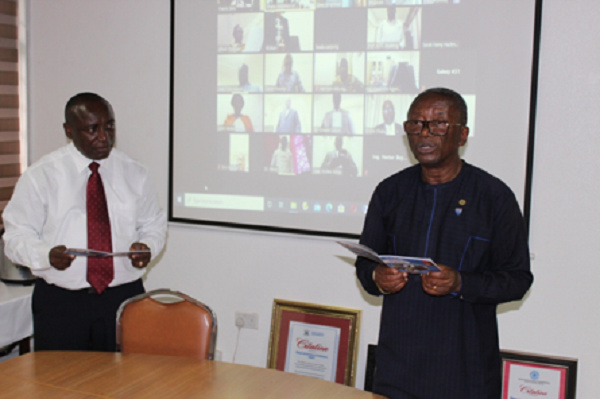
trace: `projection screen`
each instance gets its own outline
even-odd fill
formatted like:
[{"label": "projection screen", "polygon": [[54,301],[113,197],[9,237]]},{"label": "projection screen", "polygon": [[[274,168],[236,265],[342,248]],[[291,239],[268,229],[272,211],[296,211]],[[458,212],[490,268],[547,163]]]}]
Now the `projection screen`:
[{"label": "projection screen", "polygon": [[470,137],[461,154],[464,160],[483,168],[509,184],[523,208],[527,197],[528,140],[532,133],[531,112],[536,4],[535,0],[172,0],[172,50],[170,194],[169,215],[171,221],[322,235],[356,237],[360,232],[371,193],[380,180],[414,163],[402,127],[409,104],[417,93],[430,87],[450,87],[463,95],[469,107]]}]

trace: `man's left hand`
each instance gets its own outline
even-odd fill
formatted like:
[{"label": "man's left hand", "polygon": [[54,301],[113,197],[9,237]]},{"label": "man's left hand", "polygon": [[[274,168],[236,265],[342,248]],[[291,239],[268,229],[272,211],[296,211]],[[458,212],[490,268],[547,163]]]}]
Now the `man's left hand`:
[{"label": "man's left hand", "polygon": [[429,272],[421,276],[423,290],[430,295],[438,296],[442,296],[460,291],[461,285],[461,280],[460,273],[454,269],[447,266],[438,264],[438,267],[442,270],[433,272]]},{"label": "man's left hand", "polygon": [[[140,253],[132,254],[128,257],[131,259],[132,265],[137,268],[143,268],[147,266],[150,261],[151,257],[150,251],[145,253]],[[131,245],[129,250],[132,251],[149,250],[149,248],[146,244],[137,242]]]}]

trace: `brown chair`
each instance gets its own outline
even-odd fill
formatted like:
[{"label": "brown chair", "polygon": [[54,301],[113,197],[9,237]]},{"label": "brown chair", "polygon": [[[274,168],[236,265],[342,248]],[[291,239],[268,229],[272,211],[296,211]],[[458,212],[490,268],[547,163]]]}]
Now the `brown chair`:
[{"label": "brown chair", "polygon": [[180,292],[164,289],[157,289],[131,298],[123,302],[118,309],[116,323],[117,345],[122,353],[140,353],[191,357],[195,358],[213,360],[216,343],[217,325],[216,316],[208,306]]}]

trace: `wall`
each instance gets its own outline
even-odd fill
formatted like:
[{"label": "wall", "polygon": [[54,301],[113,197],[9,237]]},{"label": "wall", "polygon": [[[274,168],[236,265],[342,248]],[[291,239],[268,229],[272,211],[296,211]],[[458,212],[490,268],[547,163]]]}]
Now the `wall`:
[{"label": "wall", "polygon": [[[599,125],[596,105],[600,100],[600,58],[595,39],[600,33],[598,19],[600,6],[579,0],[555,0],[544,4],[531,229],[531,245],[535,283],[524,301],[503,305],[498,312],[502,348],[579,358],[578,393],[581,398],[600,397],[600,386],[595,379],[600,370],[600,346],[597,342],[599,320],[596,314],[596,287],[600,273],[597,268],[600,213],[594,207],[600,175],[595,156],[600,141],[594,128]],[[96,90],[112,102],[118,119],[118,147],[150,166],[163,205],[167,207],[168,181],[169,6],[168,0],[55,0],[51,1],[27,0],[29,16],[29,95],[30,153],[31,161],[67,142],[61,128],[64,102],[77,91]],[[167,248],[148,273],[147,288],[169,287],[187,292],[211,305],[219,318],[218,348],[224,360],[259,366],[266,365],[273,298],[278,298],[363,309],[356,385],[362,388],[367,343],[376,343],[380,301],[376,298],[366,297],[358,286],[347,252],[327,239],[208,228],[171,224]],[[234,311],[259,313],[259,329],[238,331],[234,324]],[[510,127],[510,115],[505,116]]]}]

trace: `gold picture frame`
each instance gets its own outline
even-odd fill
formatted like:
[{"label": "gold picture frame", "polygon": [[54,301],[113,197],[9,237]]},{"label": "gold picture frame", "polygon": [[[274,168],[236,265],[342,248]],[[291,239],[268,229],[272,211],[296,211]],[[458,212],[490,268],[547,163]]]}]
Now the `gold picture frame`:
[{"label": "gold picture frame", "polygon": [[267,367],[275,369],[308,375],[354,387],[356,374],[356,362],[359,338],[361,310],[349,308],[290,301],[281,299],[274,299],[271,323],[271,328],[268,352]]}]

